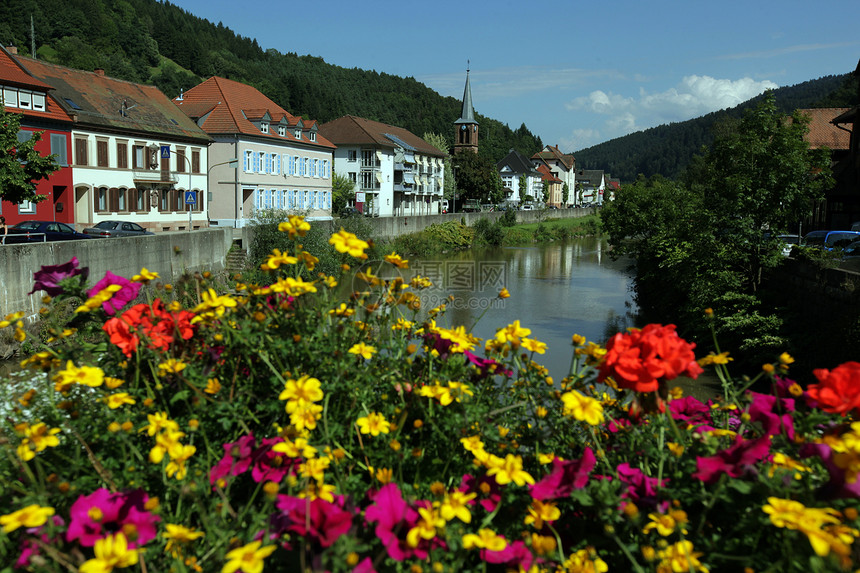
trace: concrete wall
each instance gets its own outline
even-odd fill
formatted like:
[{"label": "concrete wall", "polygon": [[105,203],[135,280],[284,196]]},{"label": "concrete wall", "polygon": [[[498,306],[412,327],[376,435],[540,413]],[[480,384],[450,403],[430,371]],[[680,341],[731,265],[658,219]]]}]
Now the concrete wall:
[{"label": "concrete wall", "polygon": [[28,316],[36,314],[41,305],[42,291],[27,296],[33,285],[33,274],[43,265],[63,264],[76,255],[82,267],[90,267],[89,283],[93,284],[102,278],[106,271],[129,278],[138,273],[142,267],[158,273],[162,282],[173,282],[185,271],[216,271],[224,268],[227,254],[232,244],[233,230],[229,228],[212,228],[190,232],[167,232],[145,237],[83,240],[34,244],[0,245],[0,317],[16,311],[25,311]]}]

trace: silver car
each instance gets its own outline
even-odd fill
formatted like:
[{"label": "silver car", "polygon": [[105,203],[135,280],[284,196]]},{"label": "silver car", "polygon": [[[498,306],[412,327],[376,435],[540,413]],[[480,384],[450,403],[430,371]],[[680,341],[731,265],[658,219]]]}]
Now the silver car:
[{"label": "silver car", "polygon": [[95,237],[128,237],[148,235],[154,235],[154,233],[148,231],[137,223],[125,221],[102,221],[94,226],[83,230],[83,233]]}]

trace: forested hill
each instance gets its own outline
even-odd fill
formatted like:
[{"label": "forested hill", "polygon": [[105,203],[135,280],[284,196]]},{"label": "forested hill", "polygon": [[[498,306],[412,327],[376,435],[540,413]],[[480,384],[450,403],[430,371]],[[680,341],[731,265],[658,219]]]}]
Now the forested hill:
[{"label": "forested hill", "polygon": [[[256,40],[238,35],[221,23],[215,24],[195,16],[173,4],[154,0],[4,0],[0,16],[0,43],[17,46],[20,53],[31,56],[31,20],[35,34],[36,58],[80,69],[103,68],[107,75],[136,82],[154,84],[171,98],[209,77],[216,75],[247,83],[257,88],[291,113],[324,122],[349,114],[404,127],[419,136],[427,132],[439,133],[451,141],[454,121],[460,116],[461,104],[456,98],[444,97],[416,80],[357,68],[348,69],[328,64],[321,58],[261,49]],[[481,127],[480,153],[497,162],[513,147],[529,156],[543,147],[541,140],[523,125],[516,129],[490,118],[478,116]],[[367,67],[373,67],[373,57],[368,53]],[[289,35],[290,24],[285,22],[285,35]]]},{"label": "forested hill", "polygon": [[[658,174],[674,179],[684,171],[694,154],[699,153],[702,147],[713,142],[713,127],[719,122],[732,118],[741,118],[744,109],[757,105],[761,95],[733,108],[711,113],[701,117],[682,122],[659,126],[618,138],[575,152],[578,168],[591,169],[601,169],[624,182],[631,182],[640,174],[647,176]],[[796,109],[827,107],[848,107],[857,105],[857,78],[849,74],[827,76],[795,85],[774,90],[779,109],[787,114]]]}]

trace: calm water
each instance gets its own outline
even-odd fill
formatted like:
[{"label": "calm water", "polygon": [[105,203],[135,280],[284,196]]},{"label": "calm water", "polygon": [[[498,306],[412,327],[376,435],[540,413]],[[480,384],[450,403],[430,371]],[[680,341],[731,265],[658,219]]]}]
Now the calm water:
[{"label": "calm water", "polygon": [[[530,337],[548,343],[547,353],[536,360],[545,365],[557,381],[568,373],[572,351],[571,338],[573,334],[584,335],[588,340],[601,343],[614,333],[634,325],[636,308],[632,300],[631,281],[624,261],[613,261],[608,255],[605,240],[586,238],[538,246],[506,248],[477,249],[442,258],[437,261],[410,261],[410,268],[443,286],[429,302],[441,302],[449,292],[456,297],[441,324],[451,327],[464,325],[481,338],[490,338],[499,329],[518,319],[521,325],[532,330]],[[506,286],[512,296],[504,301],[496,299],[501,286]]]}]

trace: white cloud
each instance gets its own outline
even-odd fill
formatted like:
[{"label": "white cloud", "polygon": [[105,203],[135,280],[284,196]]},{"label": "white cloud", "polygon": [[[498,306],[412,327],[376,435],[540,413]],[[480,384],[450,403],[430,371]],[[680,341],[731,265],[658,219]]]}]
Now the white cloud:
[{"label": "white cloud", "polygon": [[[677,86],[658,93],[649,93],[642,87],[637,97],[629,97],[597,90],[587,96],[576,98],[566,104],[567,109],[573,111],[584,111],[609,116],[605,122],[605,136],[611,138],[616,137],[665,123],[683,121],[723,109],[733,107],[758,95],[768,89],[780,87],[772,81],[757,81],[748,77],[737,80],[719,79],[708,76],[691,75],[683,78]],[[596,142],[580,143],[578,149]]]}]

